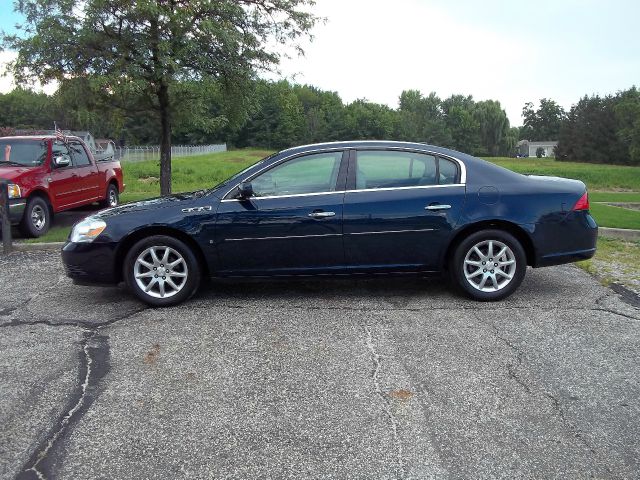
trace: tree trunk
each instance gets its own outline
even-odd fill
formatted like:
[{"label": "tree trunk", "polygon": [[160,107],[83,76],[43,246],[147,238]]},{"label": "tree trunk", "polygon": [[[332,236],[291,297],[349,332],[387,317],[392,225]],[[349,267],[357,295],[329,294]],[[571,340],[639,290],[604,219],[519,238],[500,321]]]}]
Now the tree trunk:
[{"label": "tree trunk", "polygon": [[171,121],[169,99],[168,85],[162,83],[159,88],[158,95],[161,125],[160,161],[160,192],[162,196],[170,195],[172,190],[171,165]]}]

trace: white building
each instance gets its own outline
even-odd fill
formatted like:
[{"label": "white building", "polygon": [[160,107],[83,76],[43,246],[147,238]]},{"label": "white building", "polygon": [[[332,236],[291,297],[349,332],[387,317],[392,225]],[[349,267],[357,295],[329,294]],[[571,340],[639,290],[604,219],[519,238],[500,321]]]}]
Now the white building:
[{"label": "white building", "polygon": [[543,157],[555,157],[555,152],[554,150],[558,143],[557,141],[542,141],[534,142],[527,140],[522,140],[517,143],[517,152],[520,157],[536,157],[538,149],[542,148],[544,152]]}]

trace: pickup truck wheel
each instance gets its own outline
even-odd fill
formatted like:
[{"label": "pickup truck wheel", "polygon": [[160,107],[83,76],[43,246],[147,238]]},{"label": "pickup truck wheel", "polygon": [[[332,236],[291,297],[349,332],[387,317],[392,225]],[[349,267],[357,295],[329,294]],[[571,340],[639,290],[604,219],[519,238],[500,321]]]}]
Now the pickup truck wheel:
[{"label": "pickup truck wheel", "polygon": [[119,202],[119,195],[118,188],[114,184],[110,184],[107,189],[105,200],[101,202],[103,207],[111,208],[118,206]]},{"label": "pickup truck wheel", "polygon": [[51,220],[51,216],[49,207],[46,201],[40,197],[32,197],[28,199],[22,220],[19,226],[22,234],[27,237],[39,237],[44,235],[49,231]]},{"label": "pickup truck wheel", "polygon": [[162,307],[175,305],[191,297],[198,289],[200,282],[200,269],[195,255],[188,246],[176,238],[162,235],[157,235],[140,240],[129,250],[124,263],[124,278],[131,291],[141,300],[154,307]]}]

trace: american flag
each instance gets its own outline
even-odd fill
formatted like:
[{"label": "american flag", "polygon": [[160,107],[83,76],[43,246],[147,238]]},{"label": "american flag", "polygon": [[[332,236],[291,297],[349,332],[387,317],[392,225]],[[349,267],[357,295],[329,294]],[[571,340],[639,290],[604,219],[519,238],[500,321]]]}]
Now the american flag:
[{"label": "american flag", "polygon": [[54,121],[54,129],[56,137],[56,140],[65,141],[66,141],[66,138],[64,134],[57,126]]}]

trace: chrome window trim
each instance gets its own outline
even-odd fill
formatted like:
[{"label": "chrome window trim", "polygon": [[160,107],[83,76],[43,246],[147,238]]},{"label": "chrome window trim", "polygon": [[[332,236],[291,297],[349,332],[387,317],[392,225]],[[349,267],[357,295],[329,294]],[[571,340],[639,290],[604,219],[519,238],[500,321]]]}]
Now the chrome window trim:
[{"label": "chrome window trim", "polygon": [[[453,161],[459,165],[460,171],[460,182],[455,184],[400,187],[377,188],[375,189],[345,190],[324,192],[316,192],[304,194],[298,194],[258,197],[250,197],[254,199],[285,198],[340,193],[349,193],[365,191],[378,191],[419,188],[426,188],[460,186],[465,186],[467,178],[466,167],[463,161],[452,156],[435,152],[428,150],[423,150],[412,147],[376,146],[372,146],[365,148],[359,148],[362,150],[383,150],[402,151],[419,153],[441,157]],[[221,202],[241,201],[238,199],[230,199],[226,198],[231,192],[237,188],[240,183],[254,178],[263,172],[281,163],[294,158],[310,154],[337,152],[344,152],[348,150],[357,150],[358,147],[346,147],[318,149],[295,153],[285,157],[270,165],[264,167],[258,171],[237,183],[223,195]],[[367,143],[371,141],[352,141],[351,143]],[[340,144],[345,142],[334,142],[333,143]]]},{"label": "chrome window trim", "polygon": [[414,186],[398,187],[370,188],[366,189],[361,189],[345,190],[345,193],[374,192],[377,191],[391,191],[398,190],[421,189],[437,188],[452,187],[465,187],[465,184],[459,183],[455,184],[433,185]]},{"label": "chrome window trim", "polygon": [[[301,194],[279,195],[268,196],[258,197],[250,197],[252,201],[255,200],[271,199],[286,198],[296,197],[315,196],[321,195],[340,194],[344,194],[346,190],[342,190],[338,191],[317,192]],[[236,202],[241,201],[240,199],[225,199],[221,202]]]},{"label": "chrome window trim", "polygon": [[[273,199],[325,195],[336,194],[356,193],[363,192],[390,191],[396,190],[419,189],[439,188],[450,187],[465,187],[465,184],[458,183],[456,184],[432,185],[397,187],[393,187],[351,190],[346,190],[323,192],[318,192],[303,194],[297,194],[273,196],[255,197],[251,197],[251,201],[258,200]],[[220,202],[240,202],[240,199],[225,199]]]}]

